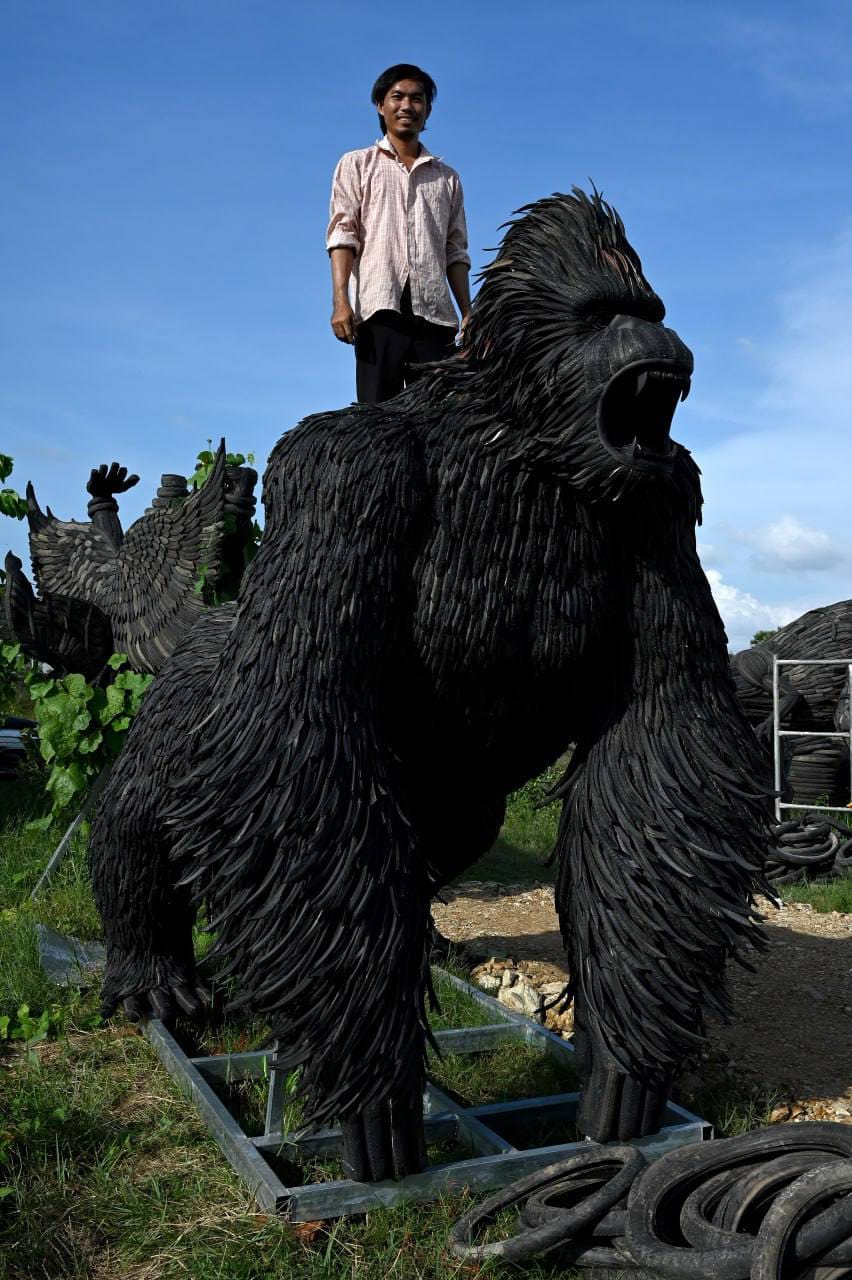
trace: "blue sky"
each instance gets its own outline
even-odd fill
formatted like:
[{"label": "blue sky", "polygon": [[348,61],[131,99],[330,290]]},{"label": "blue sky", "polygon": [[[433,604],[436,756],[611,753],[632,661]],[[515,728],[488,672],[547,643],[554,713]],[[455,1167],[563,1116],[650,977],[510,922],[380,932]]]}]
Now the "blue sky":
[{"label": "blue sky", "polygon": [[[852,395],[852,7],[846,4],[590,1],[432,3],[413,10],[327,0],[313,6],[254,0],[8,0],[0,20],[0,134],[3,180],[0,224],[0,450],[15,457],[14,486],[33,480],[41,501],[65,518],[84,518],[88,469],[115,457],[143,478],[121,505],[126,522],[148,505],[162,471],[188,471],[209,437],[264,460],[279,435],[309,412],[346,404],[354,395],[352,354],[331,336],[329,271],[323,244],[331,170],[342,151],[371,143],[377,132],[368,90],[380,69],[402,59],[421,63],[438,82],[439,93],[424,141],[463,175],[474,266],[486,263],[502,222],[522,203],[593,179],[619,210],[674,326],[696,353],[696,377],[673,430],[703,467],[706,506],[700,547],[734,646],[812,606],[852,596],[852,540],[847,530],[845,484],[852,470],[849,411]],[[23,527],[4,521],[5,543],[23,553]]]}]

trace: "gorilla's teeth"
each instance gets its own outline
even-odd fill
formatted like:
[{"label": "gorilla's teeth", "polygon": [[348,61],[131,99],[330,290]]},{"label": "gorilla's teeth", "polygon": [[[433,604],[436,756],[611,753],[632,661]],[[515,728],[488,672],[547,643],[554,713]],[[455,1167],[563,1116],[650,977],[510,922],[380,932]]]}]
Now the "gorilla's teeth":
[{"label": "gorilla's teeth", "polygon": [[680,398],[681,402],[685,401],[690,393],[691,387],[691,380],[687,380],[685,384],[681,393]]},{"label": "gorilla's teeth", "polygon": [[639,375],[636,385],[636,395],[640,395],[646,386],[648,378],[648,370]]}]

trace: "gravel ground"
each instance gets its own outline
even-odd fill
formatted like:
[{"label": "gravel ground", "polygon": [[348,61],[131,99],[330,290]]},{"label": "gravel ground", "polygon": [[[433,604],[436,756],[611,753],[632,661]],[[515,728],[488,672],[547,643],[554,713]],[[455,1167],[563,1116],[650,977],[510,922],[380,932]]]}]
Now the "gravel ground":
[{"label": "gravel ground", "polygon": [[[710,1057],[738,1079],[776,1089],[780,1100],[772,1119],[827,1119],[852,1123],[852,914],[820,913],[803,904],[787,904],[778,909],[761,900],[769,946],[767,953],[757,958],[755,973],[732,964],[729,973],[735,1016],[730,1027],[713,1023],[709,1029]],[[550,886],[500,886],[490,882],[467,882],[445,892],[446,904],[433,904],[438,928],[453,941],[466,942],[489,960],[473,969],[475,977],[531,986],[538,992],[545,985],[552,1000],[553,984],[568,977]],[[547,1024],[570,1036],[572,1015],[550,1010]]]}]

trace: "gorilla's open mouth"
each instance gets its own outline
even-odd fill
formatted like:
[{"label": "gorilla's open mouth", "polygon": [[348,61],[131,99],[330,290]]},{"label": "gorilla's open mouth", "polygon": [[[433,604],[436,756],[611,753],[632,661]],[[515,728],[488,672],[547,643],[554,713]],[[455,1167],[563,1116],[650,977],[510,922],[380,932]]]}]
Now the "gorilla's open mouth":
[{"label": "gorilla's open mouth", "polygon": [[669,434],[671,424],[678,401],[686,399],[690,389],[690,370],[676,361],[640,361],[627,366],[612,377],[604,389],[600,398],[597,415],[600,438],[607,449],[622,463],[649,469],[670,466],[674,456],[674,446]]}]

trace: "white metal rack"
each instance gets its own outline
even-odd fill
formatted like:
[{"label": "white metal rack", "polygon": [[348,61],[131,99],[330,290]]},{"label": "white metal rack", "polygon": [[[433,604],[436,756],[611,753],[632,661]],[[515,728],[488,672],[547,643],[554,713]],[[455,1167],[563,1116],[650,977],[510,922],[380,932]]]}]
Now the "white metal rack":
[{"label": "white metal rack", "polygon": [[[852,779],[852,659],[780,659],[773,656],[773,729],[775,808],[777,821],[781,820],[782,810],[807,808],[812,811],[826,811],[848,813],[852,802],[852,794],[850,794],[850,804],[843,806],[799,804],[781,801],[782,770],[781,739],[785,737],[813,737],[845,740],[848,746],[850,766],[850,779]],[[779,685],[779,668],[783,666],[833,666],[846,666],[848,679],[847,688],[850,703],[849,731],[797,730],[783,730],[780,726],[779,704],[780,700]]]}]

